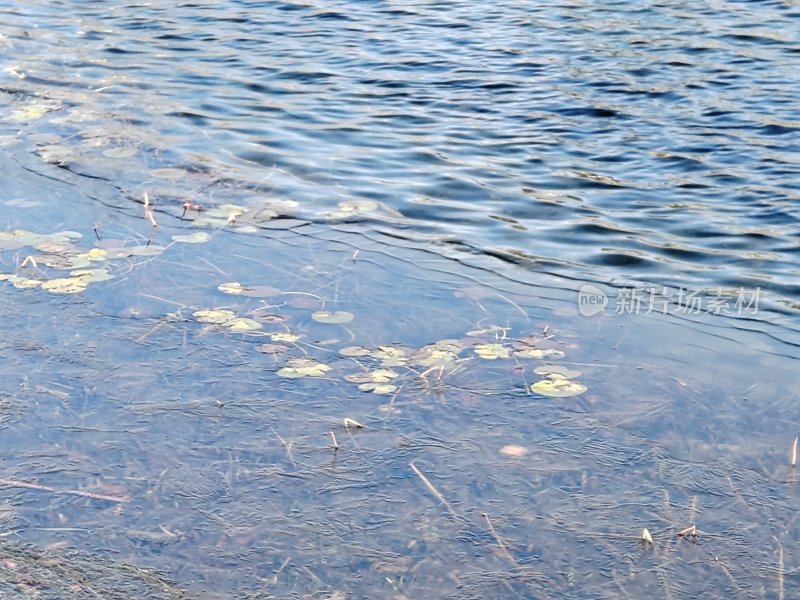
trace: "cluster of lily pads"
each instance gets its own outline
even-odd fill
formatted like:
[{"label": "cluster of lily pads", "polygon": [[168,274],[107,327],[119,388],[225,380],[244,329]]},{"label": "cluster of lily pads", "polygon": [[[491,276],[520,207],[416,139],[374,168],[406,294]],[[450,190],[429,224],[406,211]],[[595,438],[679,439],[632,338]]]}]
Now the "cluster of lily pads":
[{"label": "cluster of lily pads", "polygon": [[[52,293],[71,294],[82,292],[91,284],[113,279],[114,261],[128,260],[134,257],[150,257],[159,255],[168,247],[156,243],[127,245],[122,241],[107,241],[100,247],[87,247],[79,245],[83,235],[73,231],[66,231],[42,234],[20,229],[9,231],[0,231],[0,252],[31,248],[14,272],[0,273],[0,281],[6,281],[18,289],[29,289],[38,288]],[[173,243],[200,243],[210,238],[204,231],[187,236],[177,235],[172,238]]]},{"label": "cluster of lily pads", "polygon": [[[229,308],[196,309],[192,314],[194,320],[220,331],[236,332],[266,338],[256,349],[283,362],[277,373],[282,378],[330,377],[334,369],[357,367],[357,371],[344,374],[343,379],[358,386],[361,391],[381,395],[395,395],[409,376],[440,381],[472,360],[521,362],[527,359],[559,359],[564,357],[564,352],[549,345],[548,336],[531,335],[516,339],[507,338],[508,328],[495,325],[467,332],[463,339],[444,339],[416,348],[392,344],[373,347],[347,346],[340,348],[335,359],[326,363],[309,355],[306,349],[315,347],[304,340],[304,335],[290,330],[286,325],[286,319],[280,315],[252,313],[253,318],[240,316]],[[542,396],[567,397],[582,394],[588,388],[574,379],[582,373],[559,365],[543,364],[533,370],[543,378],[529,386],[531,391]],[[219,290],[228,294],[261,297],[281,294],[279,290],[266,286],[245,286],[237,282],[218,285]],[[314,321],[327,324],[345,324],[356,318],[352,312],[319,310],[309,315]],[[290,356],[293,348],[302,350],[303,356]]]},{"label": "cluster of lily pads", "polygon": [[[0,281],[7,281],[15,287],[21,289],[39,288],[54,293],[75,293],[85,290],[91,283],[110,280],[112,276],[106,267],[107,261],[120,256],[119,251],[96,248],[84,249],[75,244],[82,237],[80,233],[69,231],[47,234],[38,234],[24,230],[0,231],[0,250],[15,250],[31,246],[36,252],[27,256],[16,273],[0,273]],[[129,248],[124,251],[124,256],[130,256],[137,252],[137,248]]]}]

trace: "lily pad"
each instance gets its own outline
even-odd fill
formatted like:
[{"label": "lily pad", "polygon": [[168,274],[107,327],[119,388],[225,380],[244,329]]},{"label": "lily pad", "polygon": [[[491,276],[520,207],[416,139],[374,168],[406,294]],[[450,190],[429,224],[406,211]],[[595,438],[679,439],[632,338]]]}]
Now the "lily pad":
[{"label": "lily pad", "polygon": [[76,255],[76,259],[81,259],[89,261],[93,261],[106,260],[108,252],[104,249],[98,248],[94,248],[86,252],[80,253]]},{"label": "lily pad", "polygon": [[76,251],[75,247],[72,243],[61,241],[52,241],[44,240],[34,245],[37,250],[45,254],[60,255]]},{"label": "lily pad", "polygon": [[279,342],[294,343],[300,340],[300,336],[296,334],[288,332],[279,332],[270,335],[270,339],[275,342]]},{"label": "lily pad", "polygon": [[342,324],[350,322],[354,319],[354,314],[346,311],[338,311],[334,312],[326,311],[317,311],[311,315],[312,319],[320,323],[333,324]]},{"label": "lily pad", "polygon": [[236,314],[232,311],[225,309],[202,309],[192,313],[195,318],[199,322],[213,324],[224,324],[236,319]]},{"label": "lily pad", "polygon": [[85,276],[75,276],[77,277],[58,278],[46,281],[41,284],[42,289],[50,292],[68,294],[83,292],[89,286],[89,278]]},{"label": "lily pad", "polygon": [[173,181],[177,181],[181,179],[186,175],[186,171],[184,169],[167,167],[153,170],[150,174],[154,177]]},{"label": "lily pad", "polygon": [[287,366],[280,369],[276,372],[279,376],[287,378],[318,377],[322,376],[330,370],[329,366],[308,358],[289,359]]},{"label": "lily pad", "polygon": [[380,361],[383,366],[389,367],[404,366],[408,361],[408,354],[406,350],[402,348],[391,346],[379,346],[372,354],[372,356]]},{"label": "lily pad", "polygon": [[250,297],[268,297],[278,295],[282,293],[278,288],[267,286],[244,286],[240,283],[236,282],[232,282],[228,283],[219,284],[218,289],[224,293],[235,295],[242,295]]},{"label": "lily pad", "polygon": [[143,245],[130,247],[125,249],[129,256],[156,256],[160,254],[164,251],[165,247],[158,245],[153,244],[149,245]]},{"label": "lily pad", "polygon": [[128,158],[132,157],[138,153],[138,148],[133,146],[122,146],[118,147],[114,147],[106,149],[102,152],[103,156],[108,158],[121,159]]},{"label": "lily pad", "polygon": [[563,378],[570,379],[578,377],[582,375],[582,372],[564,366],[547,364],[548,365],[542,365],[534,369],[534,373],[541,375],[551,375],[553,374],[562,376]]},{"label": "lily pad", "polygon": [[43,281],[34,279],[27,278],[15,275],[13,275],[8,277],[8,281],[15,287],[19,289],[30,289],[42,286]]},{"label": "lily pad", "polygon": [[391,394],[397,391],[398,386],[392,384],[380,383],[365,383],[358,386],[360,391],[375,393],[373,394],[386,395]]},{"label": "lily pad", "polygon": [[501,344],[491,343],[493,344],[479,344],[473,347],[475,352],[480,358],[489,360],[502,359],[506,359],[510,357],[510,353],[509,349]]},{"label": "lily pad", "polygon": [[225,293],[233,295],[237,295],[242,294],[242,290],[244,289],[240,283],[236,282],[229,283],[224,283],[219,285],[217,289]]},{"label": "lily pad", "polygon": [[81,277],[86,279],[87,283],[92,283],[106,281],[114,278],[106,269],[83,269],[73,271],[69,274],[73,277]]},{"label": "lily pad", "polygon": [[353,383],[386,383],[398,377],[398,373],[388,369],[378,369],[369,372],[346,375],[345,379]]},{"label": "lily pad", "polygon": [[541,359],[546,358],[559,359],[565,356],[564,352],[556,349],[529,348],[529,349],[514,350],[513,355],[522,358],[526,358]]},{"label": "lily pad", "polygon": [[260,352],[267,354],[271,354],[275,355],[280,354],[289,350],[288,346],[282,344],[272,343],[262,344],[255,347]]},{"label": "lily pad", "polygon": [[339,354],[346,357],[361,357],[370,355],[371,351],[370,349],[358,346],[350,346],[339,349]]},{"label": "lily pad", "polygon": [[232,331],[241,332],[250,331],[254,331],[262,328],[262,324],[252,319],[246,318],[236,318],[232,320],[225,322],[224,326]]},{"label": "lily pad", "polygon": [[578,382],[572,381],[558,374],[550,374],[547,378],[534,383],[531,387],[532,391],[544,396],[561,398],[579,395],[587,391],[586,386]]},{"label": "lily pad", "polygon": [[415,353],[410,358],[412,364],[425,367],[444,365],[451,363],[458,359],[458,355],[454,352],[447,350],[438,349],[434,347],[426,347]]},{"label": "lily pad", "polygon": [[180,243],[197,244],[204,243],[210,240],[211,236],[205,232],[196,232],[191,234],[177,235],[172,236],[172,241]]}]

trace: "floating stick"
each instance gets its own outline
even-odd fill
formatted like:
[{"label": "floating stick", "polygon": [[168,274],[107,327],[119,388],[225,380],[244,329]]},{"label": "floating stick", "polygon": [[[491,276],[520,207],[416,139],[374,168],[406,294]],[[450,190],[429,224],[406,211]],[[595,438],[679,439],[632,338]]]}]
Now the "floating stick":
[{"label": "floating stick", "polygon": [[349,429],[351,426],[357,429],[364,428],[364,425],[353,419],[348,417],[343,418],[343,422],[345,429],[349,431]]},{"label": "floating stick", "polygon": [[149,196],[147,192],[144,192],[144,203],[145,217],[150,221],[152,226],[157,228],[157,223],[154,216],[152,207],[151,206]]},{"label": "floating stick", "polygon": [[336,437],[333,431],[329,431],[330,435],[332,439],[333,445],[334,450],[338,450],[340,446],[339,445],[337,441]]},{"label": "floating stick", "polygon": [[501,548],[502,552],[511,562],[516,563],[514,558],[509,551],[507,546],[497,532],[494,527],[487,512],[482,513],[482,514],[486,521],[491,532],[500,548]]},{"label": "floating stick", "polygon": [[115,496],[85,491],[75,490],[61,490],[40,484],[21,481],[12,479],[0,478],[0,485],[4,485],[12,487],[43,491],[53,493],[65,494],[94,499],[120,503],[125,503],[130,501],[129,497],[121,496]]},{"label": "floating stick", "polygon": [[798,439],[799,435],[797,438],[796,436],[792,445],[791,456],[791,467],[795,468],[797,464],[797,457]]},{"label": "floating stick", "polygon": [[696,525],[692,525],[680,531],[677,535],[680,537],[691,536],[696,537],[697,533]]},{"label": "floating stick", "polygon": [[444,497],[433,485],[427,478],[416,466],[413,462],[409,465],[414,472],[421,480],[430,493],[445,507],[450,514],[457,518],[461,517],[452,507]]}]

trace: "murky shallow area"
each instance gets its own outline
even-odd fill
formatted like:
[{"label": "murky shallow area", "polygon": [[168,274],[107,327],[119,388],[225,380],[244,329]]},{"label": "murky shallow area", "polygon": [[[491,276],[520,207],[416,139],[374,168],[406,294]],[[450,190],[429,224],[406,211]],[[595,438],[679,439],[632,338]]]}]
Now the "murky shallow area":
[{"label": "murky shallow area", "polygon": [[[195,3],[186,5],[30,2],[4,5],[0,224],[2,390],[0,394],[2,548],[25,543],[40,553],[67,549],[149,572],[167,597],[230,598],[642,598],[790,598],[799,591],[796,470],[789,464],[797,431],[796,192],[797,117],[790,59],[798,48],[786,32],[799,16],[785,5],[724,4],[688,14],[671,5],[551,6],[528,10],[500,3],[490,15],[466,2],[395,8],[388,3]],[[14,598],[51,597],[13,559],[1,554],[2,591]],[[70,597],[113,597],[96,576],[73,579]],[[753,23],[769,18],[768,33]]]}]

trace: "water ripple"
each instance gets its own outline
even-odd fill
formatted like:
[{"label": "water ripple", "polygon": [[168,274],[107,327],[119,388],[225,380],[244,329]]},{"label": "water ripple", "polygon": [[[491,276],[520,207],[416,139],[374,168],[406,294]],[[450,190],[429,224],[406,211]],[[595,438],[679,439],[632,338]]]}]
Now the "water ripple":
[{"label": "water ripple", "polygon": [[[459,236],[466,245],[493,254],[537,255],[582,271],[587,278],[672,284],[686,277],[699,286],[757,285],[789,300],[796,290],[800,111],[796,103],[799,12],[786,3],[719,2],[688,8],[678,1],[591,3],[575,0],[530,6],[504,0],[483,11],[468,1],[438,2],[399,7],[383,2],[257,2],[236,0],[165,7],[149,4],[75,0],[65,12],[59,2],[11,2],[0,12],[1,38],[4,141],[35,152],[34,136],[46,131],[85,145],[75,170],[112,179],[119,171],[92,157],[91,138],[101,154],[100,137],[142,148],[125,172],[131,191],[154,185],[149,172],[164,165],[206,169],[211,180],[223,177],[247,194],[262,193],[299,201],[304,214],[323,213],[347,197],[378,200],[422,239]],[[61,104],[34,121],[9,119],[30,98],[48,98]]]}]

